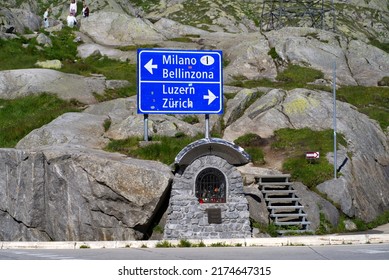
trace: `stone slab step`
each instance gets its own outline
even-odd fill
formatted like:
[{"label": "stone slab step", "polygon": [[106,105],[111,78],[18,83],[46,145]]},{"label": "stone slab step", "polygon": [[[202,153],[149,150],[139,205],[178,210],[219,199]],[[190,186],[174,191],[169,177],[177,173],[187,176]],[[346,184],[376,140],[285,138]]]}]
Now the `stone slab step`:
[{"label": "stone slab step", "polygon": [[263,182],[261,183],[256,183],[260,186],[289,186],[293,184],[294,183],[288,182]]},{"label": "stone slab step", "polygon": [[275,197],[271,197],[269,198],[265,198],[266,201],[271,202],[294,202],[299,201],[302,199],[297,197],[287,198]]},{"label": "stone slab step", "polygon": [[266,207],[269,209],[280,210],[285,211],[289,209],[292,211],[295,210],[299,209],[303,209],[305,207],[301,205],[270,205]]},{"label": "stone slab step", "polygon": [[271,189],[273,190],[262,190],[262,194],[263,193],[267,195],[285,195],[292,194],[296,192],[295,190],[281,189],[276,189],[278,190]]},{"label": "stone slab step", "polygon": [[310,225],[310,222],[306,221],[297,221],[293,222],[274,222],[275,225]]},{"label": "stone slab step", "polygon": [[302,214],[298,213],[274,213],[270,214],[270,217],[294,217],[292,218],[301,217],[305,217],[308,215],[305,213],[300,213]]},{"label": "stone slab step", "polygon": [[283,235],[283,234],[292,233],[313,233],[313,231],[311,230],[277,230],[277,233]]}]

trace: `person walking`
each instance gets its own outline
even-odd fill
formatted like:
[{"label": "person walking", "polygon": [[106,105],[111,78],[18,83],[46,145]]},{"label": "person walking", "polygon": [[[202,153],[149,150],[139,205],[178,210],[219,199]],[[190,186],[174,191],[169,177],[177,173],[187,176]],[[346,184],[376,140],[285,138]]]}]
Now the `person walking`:
[{"label": "person walking", "polygon": [[69,12],[75,16],[76,16],[77,12],[77,4],[76,0],[71,0],[70,6],[69,8]]},{"label": "person walking", "polygon": [[84,1],[83,4],[82,14],[84,18],[88,17],[89,15],[89,8],[86,3],[86,1]]},{"label": "person walking", "polygon": [[47,8],[46,11],[45,11],[43,16],[44,20],[44,28],[48,28],[49,26],[49,18],[48,18],[49,16],[50,8]]},{"label": "person walking", "polygon": [[74,14],[73,13],[69,13],[68,17],[67,18],[67,23],[68,27],[71,27],[72,28],[77,25],[77,20]]}]

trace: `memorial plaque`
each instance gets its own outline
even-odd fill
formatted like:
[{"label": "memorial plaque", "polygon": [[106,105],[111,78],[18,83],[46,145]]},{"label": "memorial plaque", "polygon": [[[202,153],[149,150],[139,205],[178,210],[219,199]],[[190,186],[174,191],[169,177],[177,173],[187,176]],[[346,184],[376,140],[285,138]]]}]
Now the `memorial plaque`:
[{"label": "memorial plaque", "polygon": [[219,208],[209,208],[207,209],[208,219],[208,223],[211,224],[220,224],[222,223],[221,214],[221,209]]}]

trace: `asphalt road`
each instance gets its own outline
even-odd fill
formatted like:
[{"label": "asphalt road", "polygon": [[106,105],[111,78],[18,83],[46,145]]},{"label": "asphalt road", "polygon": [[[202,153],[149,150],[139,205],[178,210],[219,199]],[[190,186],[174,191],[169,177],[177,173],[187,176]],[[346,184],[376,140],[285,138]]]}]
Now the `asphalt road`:
[{"label": "asphalt road", "polygon": [[0,260],[389,260],[389,244],[364,244],[362,245],[311,246],[293,246],[271,247],[217,247],[195,248],[131,248],[109,249],[8,249],[0,250]]}]

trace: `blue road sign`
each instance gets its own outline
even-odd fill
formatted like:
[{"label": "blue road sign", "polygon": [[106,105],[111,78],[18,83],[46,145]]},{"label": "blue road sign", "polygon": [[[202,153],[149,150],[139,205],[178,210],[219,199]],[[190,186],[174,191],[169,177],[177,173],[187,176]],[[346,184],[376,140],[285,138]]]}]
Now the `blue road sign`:
[{"label": "blue road sign", "polygon": [[175,114],[223,114],[223,109],[222,60],[222,51],[180,50],[152,49],[138,49],[138,113],[143,114],[162,114],[166,113]]}]

